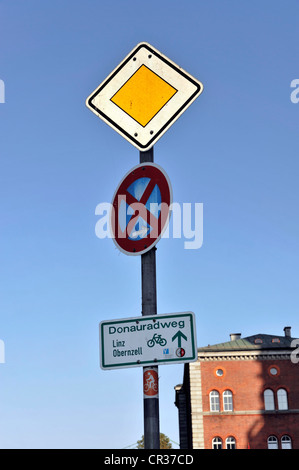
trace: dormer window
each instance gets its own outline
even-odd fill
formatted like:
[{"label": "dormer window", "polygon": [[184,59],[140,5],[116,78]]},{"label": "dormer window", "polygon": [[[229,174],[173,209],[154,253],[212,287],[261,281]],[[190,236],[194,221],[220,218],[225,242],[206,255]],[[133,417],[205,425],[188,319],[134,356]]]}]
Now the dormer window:
[{"label": "dormer window", "polygon": [[256,338],[254,342],[256,343],[254,344],[262,344],[263,342],[264,341],[260,338]]}]

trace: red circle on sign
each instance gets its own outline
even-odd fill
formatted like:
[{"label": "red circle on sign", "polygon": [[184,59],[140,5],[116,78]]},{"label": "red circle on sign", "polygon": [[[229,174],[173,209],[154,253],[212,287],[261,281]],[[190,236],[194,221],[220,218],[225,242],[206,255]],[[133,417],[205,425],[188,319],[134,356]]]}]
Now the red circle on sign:
[{"label": "red circle on sign", "polygon": [[131,255],[140,255],[148,251],[155,246],[163,234],[168,224],[172,199],[172,191],[170,182],[168,176],[161,167],[153,163],[144,163],[136,166],[123,178],[114,194],[110,219],[110,226],[113,239],[117,247],[126,254]]},{"label": "red circle on sign", "polygon": [[185,349],[183,348],[177,348],[176,353],[177,356],[180,357],[184,357],[185,355]]}]

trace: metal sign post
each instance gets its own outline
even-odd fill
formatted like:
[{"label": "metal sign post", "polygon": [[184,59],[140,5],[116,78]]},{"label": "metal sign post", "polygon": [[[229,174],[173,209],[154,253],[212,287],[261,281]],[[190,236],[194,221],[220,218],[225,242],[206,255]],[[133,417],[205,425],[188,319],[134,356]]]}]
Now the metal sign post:
[{"label": "metal sign post", "polygon": [[[158,170],[154,163],[153,146],[191,104],[203,91],[203,84],[149,44],[144,42],[138,44],[110,74],[89,96],[85,102],[88,108],[140,151],[140,164],[144,165],[142,178],[138,172],[136,181],[130,179],[130,187],[126,178],[122,181],[123,185],[118,188],[113,201],[114,214],[115,242],[119,249],[127,255],[141,255],[142,299],[142,316],[157,316],[156,271],[156,244],[163,234],[163,229],[167,226],[172,198],[171,187],[165,172]],[[144,449],[160,449],[158,366],[159,359],[155,356],[152,363],[137,361],[143,368],[144,423]],[[177,330],[173,332],[170,338],[171,343],[177,341],[176,357],[185,357],[186,362],[197,359],[194,354],[195,340],[193,327],[188,334],[183,328],[183,321]],[[103,346],[103,337],[101,347],[105,358],[102,362],[102,367],[116,367],[121,364],[115,363],[113,354],[141,356],[144,352],[141,346],[131,349],[124,349],[127,340],[112,339],[113,350],[111,358]],[[150,218],[155,227],[150,227],[140,214],[139,209],[150,205],[152,192],[155,203],[168,206],[166,217],[161,208],[160,215]],[[144,187],[149,180],[139,201],[137,194],[132,195],[129,190],[132,184],[141,189],[138,182]],[[157,338],[161,347],[164,340],[158,335],[147,341],[147,346],[154,349]],[[193,343],[192,355],[181,346],[183,341]],[[173,328],[177,328],[177,321],[173,320],[169,323]],[[169,349],[165,347],[164,356],[170,355]],[[143,212],[148,215],[153,215],[150,209]],[[125,196],[128,197],[129,211],[126,205]],[[154,176],[160,171],[162,178]],[[106,363],[107,354],[110,358],[110,362]],[[135,210],[137,200],[140,208]],[[102,325],[102,335],[106,328]],[[157,190],[152,189],[156,182]],[[156,167],[148,170],[147,166]]]},{"label": "metal sign post", "polygon": [[[160,431],[159,408],[159,396],[158,373],[158,366],[149,368],[143,367],[143,385],[144,397],[143,401],[144,407],[144,449],[160,449]],[[142,301],[142,315],[157,315],[157,309],[156,276],[156,247],[153,247],[152,249],[141,255],[141,279]],[[145,152],[140,152],[140,163],[151,162],[155,161],[153,147]],[[148,394],[146,387],[150,386],[153,390],[153,394]],[[150,370],[154,371],[151,374]]]}]

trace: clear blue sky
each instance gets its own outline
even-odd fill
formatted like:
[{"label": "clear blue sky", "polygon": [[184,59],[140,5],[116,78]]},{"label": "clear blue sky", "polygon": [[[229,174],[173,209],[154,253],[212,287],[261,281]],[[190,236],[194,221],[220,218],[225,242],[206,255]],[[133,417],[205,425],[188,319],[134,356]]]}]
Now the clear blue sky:
[{"label": "clear blue sky", "polygon": [[[134,0],[76,1],[0,0],[0,79],[5,82],[5,102],[0,107],[0,337],[5,342],[6,362],[0,365],[0,448],[123,448],[136,442],[143,433],[142,368],[102,371],[99,366],[98,323],[103,320],[135,316],[141,313],[140,257],[128,257],[117,250],[111,239],[99,240],[95,234],[95,207],[102,202],[109,202],[120,180],[139,160],[138,151],[85,107],[85,99],[139,42],[147,41],[202,82],[205,87],[204,92],[155,145],[155,161],[165,169],[172,183],[174,201],[204,203],[204,245],[198,250],[185,250],[183,240],[163,239],[157,246],[158,313],[195,311],[199,346],[227,341],[231,332],[241,332],[243,337],[258,333],[283,334],[283,326],[292,326],[292,335],[299,338],[298,241],[298,170],[299,104],[290,102],[291,80],[298,78],[299,6],[296,0],[270,2],[229,0],[153,0],[147,3]],[[160,429],[175,442],[179,441],[177,410],[174,405],[174,386],[182,381],[183,366],[160,366]]]}]

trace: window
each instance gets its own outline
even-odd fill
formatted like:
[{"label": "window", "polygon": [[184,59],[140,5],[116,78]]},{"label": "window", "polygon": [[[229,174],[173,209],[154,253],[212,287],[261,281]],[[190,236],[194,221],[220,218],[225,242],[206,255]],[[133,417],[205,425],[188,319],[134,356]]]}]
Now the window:
[{"label": "window", "polygon": [[210,392],[210,411],[220,411],[220,407],[219,392],[215,390],[214,390]]},{"label": "window", "polygon": [[236,445],[235,438],[231,436],[226,439],[226,449],[235,449],[236,447]]},{"label": "window", "polygon": [[213,437],[212,444],[212,449],[222,449],[222,441],[219,437],[215,437],[214,439]]},{"label": "window", "polygon": [[284,449],[292,449],[292,444],[291,439],[288,435],[284,435],[283,437],[282,435],[281,442],[281,448]]},{"label": "window", "polygon": [[273,375],[277,375],[278,373],[278,371],[276,367],[271,367],[270,370],[270,374]]},{"label": "window", "polygon": [[272,390],[270,389],[266,389],[264,392],[264,402],[265,410],[273,410],[275,409],[274,400],[274,394]]},{"label": "window", "polygon": [[217,369],[216,371],[216,375],[220,377],[223,376],[224,373],[222,369]]},{"label": "window", "polygon": [[233,399],[232,392],[229,390],[227,390],[223,392],[223,410],[226,411],[233,411]]},{"label": "window", "polygon": [[287,410],[288,408],[288,404],[287,393],[285,389],[279,389],[277,392],[278,405],[278,409],[281,410]]},{"label": "window", "polygon": [[278,442],[276,437],[274,436],[269,436],[268,439],[267,444],[268,442],[268,449],[278,449]]}]

